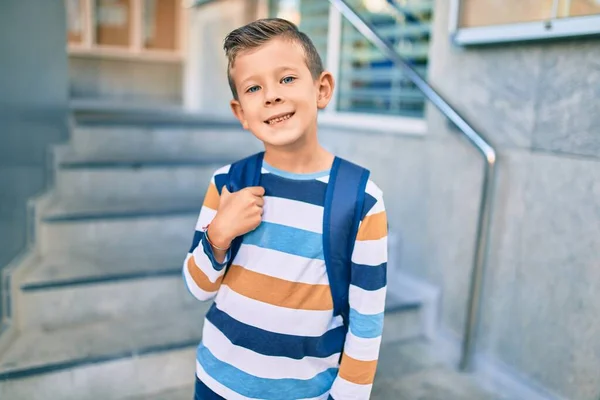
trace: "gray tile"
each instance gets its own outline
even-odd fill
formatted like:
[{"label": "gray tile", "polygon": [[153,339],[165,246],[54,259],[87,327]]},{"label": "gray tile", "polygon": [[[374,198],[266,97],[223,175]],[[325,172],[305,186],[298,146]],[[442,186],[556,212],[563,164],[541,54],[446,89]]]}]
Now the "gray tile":
[{"label": "gray tile", "polygon": [[427,216],[427,239],[424,251],[426,259],[425,268],[417,275],[442,289],[441,307],[442,325],[460,334],[464,326],[465,310],[471,273],[482,176],[482,161],[479,155],[458,139],[449,137],[429,144],[427,154],[428,166],[427,194],[424,202]]},{"label": "gray tile", "polygon": [[577,399],[591,399],[600,396],[600,343],[597,339],[600,334],[600,303],[597,298],[600,291],[600,270],[599,266],[600,242],[600,163],[546,155],[533,155],[531,161],[531,176],[525,198],[526,212],[522,228],[523,251],[519,265],[517,298],[519,313],[522,348],[519,369],[528,376],[565,397]]},{"label": "gray tile", "polygon": [[499,159],[494,197],[494,210],[490,233],[489,252],[482,294],[481,321],[478,344],[480,350],[509,365],[517,365],[521,354],[521,334],[518,318],[520,311],[516,295],[517,276],[522,254],[521,235],[522,223],[526,213],[525,201],[530,165],[530,152],[512,151],[505,154]]},{"label": "gray tile", "polygon": [[534,147],[539,149],[585,155],[600,158],[600,88],[600,43],[596,40],[579,40],[553,44],[545,48],[542,57],[542,68],[539,91],[537,118],[534,134]]},{"label": "gray tile", "polygon": [[443,95],[450,99],[453,106],[460,111],[475,128],[480,130],[495,143],[503,147],[519,147],[530,148],[532,141],[532,135],[535,119],[535,106],[540,64],[541,50],[539,46],[528,44],[506,46],[482,47],[474,49],[454,46],[448,38],[448,1],[437,0],[429,71],[430,82]]}]

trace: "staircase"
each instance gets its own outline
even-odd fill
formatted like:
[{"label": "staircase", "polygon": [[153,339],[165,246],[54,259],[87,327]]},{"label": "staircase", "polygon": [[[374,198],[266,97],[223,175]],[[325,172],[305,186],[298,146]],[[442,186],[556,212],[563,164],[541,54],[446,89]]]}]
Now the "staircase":
[{"label": "staircase", "polygon": [[[74,116],[70,145],[55,150],[55,183],[53,189],[35,202],[35,247],[18,268],[12,280],[15,338],[0,356],[0,399],[168,399],[191,398],[194,370],[195,348],[200,340],[204,314],[210,305],[198,302],[186,290],[181,275],[181,266],[191,241],[202,198],[212,173],[219,167],[259,150],[261,144],[230,120],[190,118],[181,115],[119,112],[81,112]],[[413,296],[398,297],[390,287],[385,324],[384,344],[423,336],[424,321],[420,298]]]}]

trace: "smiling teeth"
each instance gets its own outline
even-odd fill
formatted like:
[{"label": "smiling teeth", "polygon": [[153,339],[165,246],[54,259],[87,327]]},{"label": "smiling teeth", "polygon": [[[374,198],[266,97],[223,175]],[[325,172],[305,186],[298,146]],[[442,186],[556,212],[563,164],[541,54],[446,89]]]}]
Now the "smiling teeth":
[{"label": "smiling teeth", "polygon": [[285,116],[269,120],[268,123],[272,125],[273,124],[280,122],[281,122],[290,118],[291,118],[292,114],[287,114]]}]

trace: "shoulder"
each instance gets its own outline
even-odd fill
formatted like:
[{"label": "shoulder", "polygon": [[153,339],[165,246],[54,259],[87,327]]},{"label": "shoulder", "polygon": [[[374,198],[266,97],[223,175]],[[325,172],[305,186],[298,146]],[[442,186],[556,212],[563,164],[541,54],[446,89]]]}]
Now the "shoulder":
[{"label": "shoulder", "polygon": [[212,180],[214,184],[217,180],[224,179],[227,175],[231,167],[231,163],[226,165],[222,166],[217,169],[213,172],[212,179]]}]

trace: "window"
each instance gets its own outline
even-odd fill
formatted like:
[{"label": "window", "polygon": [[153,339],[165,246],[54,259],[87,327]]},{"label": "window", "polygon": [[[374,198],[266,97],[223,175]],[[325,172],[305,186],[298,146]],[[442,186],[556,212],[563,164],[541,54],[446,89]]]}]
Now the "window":
[{"label": "window", "polygon": [[477,44],[551,38],[560,37],[600,34],[600,0],[453,0],[452,9],[453,30],[454,40],[459,44]]},{"label": "window", "polygon": [[183,52],[181,41],[183,10],[181,0],[66,0],[68,49],[71,56],[83,56],[127,58],[155,61],[181,61]]},{"label": "window", "polygon": [[[282,0],[271,2],[271,15],[285,18],[299,24],[299,28],[310,36],[322,57],[328,69],[335,73],[337,82],[337,96],[333,103],[337,112],[348,112],[364,114],[385,114],[422,119],[426,102],[423,96],[410,80],[404,76],[392,62],[369,43],[367,39],[342,17],[340,24],[330,23],[330,2],[322,0]],[[354,0],[348,2],[363,18],[367,19],[386,40],[422,75],[426,75],[428,58],[430,32],[434,4],[433,0]],[[337,59],[328,59],[333,54]]]}]

